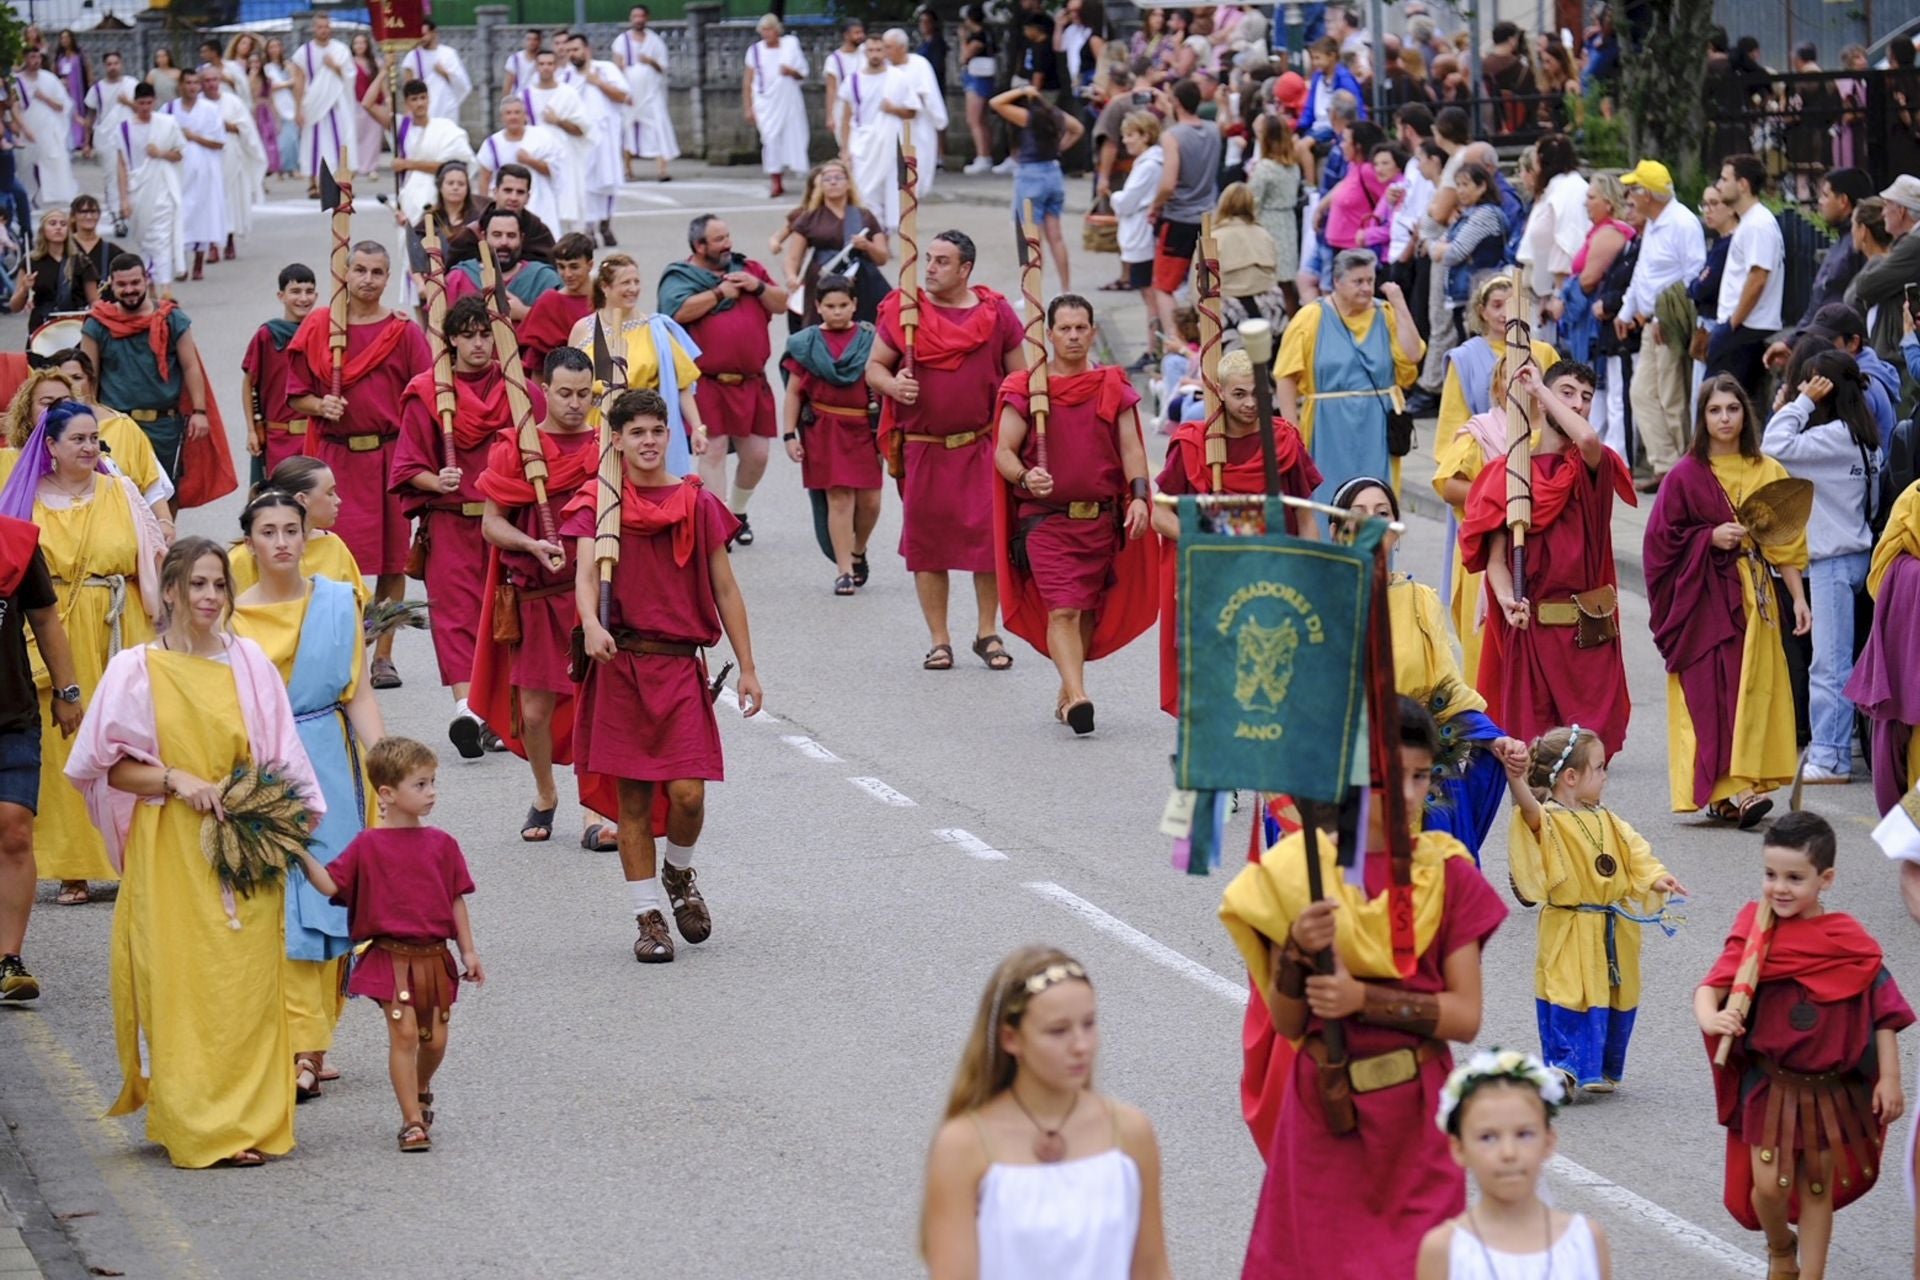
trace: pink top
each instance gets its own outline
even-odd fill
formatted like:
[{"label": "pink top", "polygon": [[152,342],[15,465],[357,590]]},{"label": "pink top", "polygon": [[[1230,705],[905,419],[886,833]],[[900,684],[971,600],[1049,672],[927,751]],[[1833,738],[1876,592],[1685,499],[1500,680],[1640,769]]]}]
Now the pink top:
[{"label": "pink top", "polygon": [[361,832],[326,869],[338,889],[331,900],[349,909],[349,936],[358,942],[381,936],[423,941],[450,940],[456,936],[454,901],[476,890],[458,842],[447,832],[434,827],[372,829]]},{"label": "pink top", "polygon": [[1357,248],[1361,242],[1361,232],[1385,188],[1369,161],[1349,161],[1349,171],[1336,185],[1329,197],[1330,209],[1325,230],[1325,243],[1337,249]]},{"label": "pink top", "polygon": [[1592,225],[1582,245],[1572,259],[1571,270],[1573,275],[1578,276],[1583,272],[1593,238],[1602,228],[1612,228],[1621,234],[1625,240],[1629,241],[1637,234],[1630,225],[1618,219],[1610,219]]}]

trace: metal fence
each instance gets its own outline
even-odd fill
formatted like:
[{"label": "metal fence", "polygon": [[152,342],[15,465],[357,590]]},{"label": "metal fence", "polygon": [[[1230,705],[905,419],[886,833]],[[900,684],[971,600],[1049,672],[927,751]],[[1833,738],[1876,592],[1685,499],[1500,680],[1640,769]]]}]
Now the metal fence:
[{"label": "metal fence", "polygon": [[1707,173],[1715,175],[1726,156],[1744,152],[1758,156],[1766,165],[1771,180],[1789,201],[1809,200],[1819,176],[1833,167],[1864,168],[1879,186],[1914,170],[1920,158],[1914,125],[1920,124],[1920,75],[1910,71],[1875,71],[1712,78],[1707,85],[1709,122],[1701,156]]}]

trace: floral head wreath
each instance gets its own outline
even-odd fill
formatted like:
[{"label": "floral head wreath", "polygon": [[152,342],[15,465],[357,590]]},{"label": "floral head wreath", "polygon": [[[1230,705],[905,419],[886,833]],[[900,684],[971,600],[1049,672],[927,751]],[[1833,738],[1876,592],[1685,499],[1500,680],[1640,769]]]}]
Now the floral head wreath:
[{"label": "floral head wreath", "polygon": [[1582,733],[1587,732],[1576,723],[1570,726],[1570,734],[1568,742],[1547,776],[1547,785],[1551,788],[1556,782],[1558,777],[1568,766],[1581,740]]},{"label": "floral head wreath", "polygon": [[[1065,960],[1055,962],[1032,974],[1011,989],[1011,993],[1019,1000],[1022,1010],[1035,997],[1052,987],[1066,981],[1077,980],[1091,984],[1085,968],[1076,961]],[[996,993],[988,1026],[990,1062],[996,1062],[1001,1052],[998,1032],[1001,1022],[1005,1000],[1010,988],[1003,987]]]},{"label": "floral head wreath", "polygon": [[1507,1081],[1528,1086],[1538,1091],[1550,1119],[1565,1100],[1566,1094],[1561,1078],[1532,1053],[1497,1049],[1478,1051],[1450,1074],[1441,1092],[1435,1122],[1441,1132],[1452,1136],[1454,1117],[1467,1096],[1483,1084],[1494,1081]]}]

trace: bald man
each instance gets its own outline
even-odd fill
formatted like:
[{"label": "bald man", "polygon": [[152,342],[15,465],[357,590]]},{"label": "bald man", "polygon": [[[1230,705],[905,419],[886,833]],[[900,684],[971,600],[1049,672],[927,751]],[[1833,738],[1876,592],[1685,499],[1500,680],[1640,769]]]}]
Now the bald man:
[{"label": "bald man", "polygon": [[903,29],[893,28],[885,32],[883,42],[888,62],[903,75],[911,94],[915,114],[910,123],[910,134],[918,163],[916,191],[922,198],[930,191],[938,165],[940,135],[950,122],[947,107],[933,67],[925,57],[910,51],[908,35]]}]

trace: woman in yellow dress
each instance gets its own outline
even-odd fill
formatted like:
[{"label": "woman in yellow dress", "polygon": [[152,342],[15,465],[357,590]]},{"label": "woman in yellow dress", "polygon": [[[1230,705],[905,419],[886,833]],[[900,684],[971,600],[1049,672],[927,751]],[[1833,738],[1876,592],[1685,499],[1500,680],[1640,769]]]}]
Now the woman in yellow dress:
[{"label": "woman in yellow dress", "polygon": [[[98,425],[88,405],[62,399],[45,411],[21,449],[0,500],[8,511],[27,510],[40,529],[40,546],[53,577],[84,706],[90,706],[110,657],[151,638],[159,604],[158,569],[165,537],[130,479],[105,472]],[[118,879],[100,835],[91,825],[78,795],[61,781],[71,741],[51,735],[43,741],[40,805],[34,826],[38,877],[62,881],[56,901],[62,905],[82,905],[91,899],[88,882]],[[30,640],[30,655],[44,723],[49,722],[52,687],[44,662]]]},{"label": "woman in yellow dress", "polygon": [[[360,609],[350,586],[304,570],[306,508],[292,494],[267,488],[251,499],[239,517],[246,546],[261,569],[261,580],[235,598],[232,631],[257,643],[287,684],[298,732],[327,802],[327,814],[314,832],[310,853],[322,864],[330,863],[373,820],[361,764],[362,752],[383,738],[383,721],[370,684],[361,679],[365,662]],[[298,1098],[303,1101],[321,1094],[321,1080],[338,1078],[324,1063],[342,1009],[343,967],[350,945],[346,908],[330,903],[297,869],[289,872],[286,900],[286,1003]]]},{"label": "woman in yellow dress", "polygon": [[[294,456],[280,462],[255,493],[276,490],[293,495],[306,509],[308,532],[301,561],[302,577],[317,576],[352,586],[357,605],[364,612],[370,596],[357,561],[343,539],[330,533],[337,520],[341,505],[334,474],[324,462],[308,456]],[[259,569],[251,547],[243,540],[229,552],[236,588],[243,593],[260,581]]]},{"label": "woman in yellow dress", "polygon": [[292,1149],[295,1096],[284,994],[284,891],[277,880],[229,899],[200,845],[205,816],[225,820],[221,789],[237,767],[275,765],[300,791],[315,816],[326,809],[296,729],[285,686],[259,646],[226,632],[233,593],[226,554],[209,539],[190,537],[176,542],[161,568],[161,639],[122,651],[111,663],[74,744],[67,771],[125,873],[115,910],[111,951],[111,979],[116,1047],[124,1085],[109,1114],[124,1115],[146,1106],[148,1138],[164,1146],[175,1166],[250,1165]]},{"label": "woman in yellow dress", "polygon": [[[1739,505],[1764,485],[1789,477],[1785,468],[1760,450],[1760,422],[1738,381],[1723,373],[1707,379],[1699,393],[1693,446],[1663,480],[1649,518],[1643,554],[1654,638],[1668,669],[1670,807],[1685,814],[1706,808],[1712,817],[1750,830],[1773,806],[1765,794],[1794,777],[1797,759],[1794,710],[1781,628],[1803,636],[1812,626],[1802,578],[1809,557],[1804,532],[1784,544],[1758,548],[1736,515]],[[1772,584],[1777,571],[1790,600],[1790,621]]]},{"label": "woman in yellow dress", "polygon": [[[168,543],[174,534],[172,503],[174,488],[161,466],[144,431],[130,416],[91,403],[91,382],[81,375],[82,367],[71,362],[55,364],[33,371],[18,388],[4,415],[5,448],[0,448],[0,483],[4,482],[22,446],[46,409],[64,399],[75,399],[91,407],[98,426],[108,471],[128,477],[156,516]],[[75,353],[84,362],[84,353]]]},{"label": "woman in yellow dress", "polygon": [[[592,288],[593,311],[574,325],[568,344],[592,356],[596,321],[603,328],[616,375],[629,388],[655,390],[661,394],[669,410],[668,472],[677,476],[693,471],[692,456],[706,453],[708,436],[695,399],[694,384],[701,375],[695,360],[701,351],[684,329],[667,314],[645,312],[640,306],[641,281],[638,265],[626,254],[611,254],[601,260]],[[662,361],[659,353],[665,347],[672,348],[672,361]]]}]

